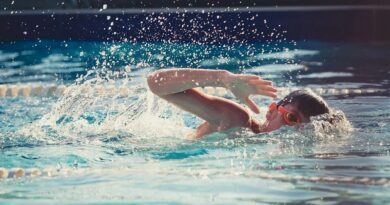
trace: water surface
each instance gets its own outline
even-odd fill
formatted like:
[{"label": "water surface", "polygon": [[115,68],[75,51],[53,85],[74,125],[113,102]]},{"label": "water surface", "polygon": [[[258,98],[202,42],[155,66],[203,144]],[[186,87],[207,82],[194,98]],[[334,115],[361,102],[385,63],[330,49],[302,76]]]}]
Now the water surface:
[{"label": "water surface", "polygon": [[[390,45],[333,44],[321,42],[304,42],[277,44],[215,45],[150,43],[115,43],[43,40],[39,41],[24,41],[0,44],[0,84],[38,85],[69,85],[67,94],[60,98],[40,96],[0,98],[0,167],[38,168],[53,175],[0,180],[0,204],[48,203],[148,203],[185,204],[189,203],[248,204],[390,204],[389,192],[390,180],[390,106],[388,102],[390,69]],[[381,91],[368,94],[342,95],[326,95],[326,99],[331,106],[344,112],[354,130],[348,133],[328,134],[286,128],[272,133],[255,135],[244,131],[237,133],[216,133],[197,141],[186,140],[186,135],[202,121],[191,115],[180,111],[155,98],[145,87],[145,75],[159,68],[172,66],[218,69],[227,69],[236,73],[253,73],[274,81],[279,87],[320,88],[376,89]],[[128,98],[115,93],[86,92],[86,87],[100,86],[129,87],[131,94]],[[270,100],[256,96],[255,101],[265,110]]]}]

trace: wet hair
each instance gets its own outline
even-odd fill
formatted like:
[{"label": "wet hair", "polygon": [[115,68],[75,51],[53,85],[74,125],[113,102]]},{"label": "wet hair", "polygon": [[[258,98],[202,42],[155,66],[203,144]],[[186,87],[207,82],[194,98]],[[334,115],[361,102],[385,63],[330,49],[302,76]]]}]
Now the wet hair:
[{"label": "wet hair", "polygon": [[297,90],[292,92],[285,97],[280,101],[279,100],[278,105],[286,105],[291,104],[295,106],[298,110],[302,114],[307,117],[311,117],[331,112],[330,111],[330,109],[325,100],[310,90],[304,89],[306,90]]}]

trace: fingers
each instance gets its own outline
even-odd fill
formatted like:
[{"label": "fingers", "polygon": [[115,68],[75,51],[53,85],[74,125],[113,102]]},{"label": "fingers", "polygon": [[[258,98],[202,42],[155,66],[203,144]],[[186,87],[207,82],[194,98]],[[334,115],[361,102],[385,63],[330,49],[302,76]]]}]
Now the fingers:
[{"label": "fingers", "polygon": [[249,83],[257,85],[272,85],[272,81],[264,80],[260,78],[256,79],[253,79],[249,80]]},{"label": "fingers", "polygon": [[262,89],[258,89],[257,91],[257,95],[258,94],[271,97],[274,98],[276,98],[277,97],[276,92],[276,88],[275,91],[271,91]]},{"label": "fingers", "polygon": [[246,97],[245,100],[245,102],[253,112],[257,114],[260,113],[258,106],[248,97]]},{"label": "fingers", "polygon": [[247,81],[253,84],[257,84],[272,85],[272,81],[267,80],[263,80],[260,76],[254,75],[242,74],[238,74],[238,75],[240,79],[249,80]]},{"label": "fingers", "polygon": [[272,86],[272,82],[271,81],[263,80],[251,80],[250,82],[251,84],[256,86],[257,92],[259,94],[260,94],[272,97],[276,97],[277,88],[276,90],[276,88]]},{"label": "fingers", "polygon": [[255,88],[255,89],[259,91],[263,90],[264,91],[277,92],[277,89],[275,87],[271,86],[259,86]]}]

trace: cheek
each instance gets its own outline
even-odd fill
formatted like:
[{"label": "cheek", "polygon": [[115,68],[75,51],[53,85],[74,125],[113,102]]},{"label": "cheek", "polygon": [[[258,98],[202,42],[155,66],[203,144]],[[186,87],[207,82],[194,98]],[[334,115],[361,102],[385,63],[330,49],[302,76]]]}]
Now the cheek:
[{"label": "cheek", "polygon": [[285,124],[282,118],[282,117],[279,113],[275,113],[275,115],[273,119],[269,121],[269,125],[274,128],[279,128]]},{"label": "cheek", "polygon": [[284,122],[281,116],[279,115],[278,115],[274,118],[273,123],[274,124],[280,126],[284,125]]}]

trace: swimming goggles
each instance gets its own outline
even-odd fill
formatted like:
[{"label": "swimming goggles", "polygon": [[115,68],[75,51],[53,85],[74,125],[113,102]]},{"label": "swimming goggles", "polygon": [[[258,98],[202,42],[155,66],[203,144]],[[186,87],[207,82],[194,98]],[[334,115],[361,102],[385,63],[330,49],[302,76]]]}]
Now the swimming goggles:
[{"label": "swimming goggles", "polygon": [[278,105],[278,104],[274,102],[269,105],[269,111],[271,112],[275,110],[276,109],[281,113],[286,124],[290,126],[293,126],[301,123],[301,121],[298,115],[295,113],[287,111],[282,105]]}]

